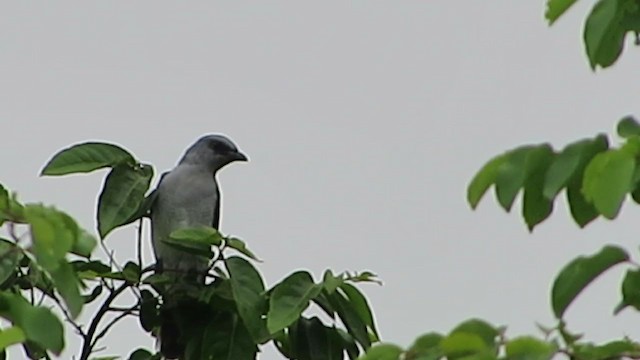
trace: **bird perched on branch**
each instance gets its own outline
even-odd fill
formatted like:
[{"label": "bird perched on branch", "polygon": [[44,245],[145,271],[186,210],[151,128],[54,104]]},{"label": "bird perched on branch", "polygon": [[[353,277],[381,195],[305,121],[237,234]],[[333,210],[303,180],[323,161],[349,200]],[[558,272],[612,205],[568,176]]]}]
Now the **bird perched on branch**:
[{"label": "bird perched on branch", "polygon": [[[173,231],[181,228],[203,226],[210,226],[219,229],[220,205],[220,192],[216,177],[216,172],[226,165],[236,161],[248,161],[246,157],[231,140],[221,135],[207,135],[202,137],[189,147],[175,168],[162,176],[155,193],[150,213],[151,221],[151,233],[153,248],[156,259],[156,271],[164,274],[175,282],[177,286],[181,284],[203,284],[209,264],[207,259],[172,247],[164,242]],[[185,339],[181,339],[180,332],[175,318],[170,311],[162,315],[159,337],[161,354],[169,359],[174,359],[182,356],[185,346]],[[169,291],[164,297],[164,307],[176,306]]]}]

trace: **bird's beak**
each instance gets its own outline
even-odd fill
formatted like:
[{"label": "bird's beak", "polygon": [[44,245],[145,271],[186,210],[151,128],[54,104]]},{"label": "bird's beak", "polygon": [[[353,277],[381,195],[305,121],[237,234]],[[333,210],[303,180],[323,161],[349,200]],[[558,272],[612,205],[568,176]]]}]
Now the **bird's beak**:
[{"label": "bird's beak", "polygon": [[248,157],[244,154],[238,151],[234,155],[234,161],[248,161]]}]

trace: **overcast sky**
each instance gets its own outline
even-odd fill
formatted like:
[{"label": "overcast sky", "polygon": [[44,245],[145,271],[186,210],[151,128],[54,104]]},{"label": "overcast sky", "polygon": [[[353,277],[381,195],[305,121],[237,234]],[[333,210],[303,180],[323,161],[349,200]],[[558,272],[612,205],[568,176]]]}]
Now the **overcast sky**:
[{"label": "overcast sky", "polygon": [[[252,161],[227,167],[220,175],[224,200],[222,231],[242,237],[265,262],[259,267],[270,285],[297,269],[307,269],[319,278],[324,270],[373,270],[384,280],[384,286],[364,285],[384,340],[407,345],[419,334],[433,330],[445,332],[468,317],[481,317],[499,325],[509,325],[509,335],[536,332],[534,323],[553,324],[548,295],[552,279],[561,267],[577,254],[592,253],[607,243],[625,244],[637,259],[637,209],[628,202],[616,222],[599,220],[580,231],[571,221],[563,201],[557,204],[553,217],[529,235],[516,209],[510,216],[501,211],[492,196],[485,198],[478,211],[471,211],[465,201],[466,185],[483,163],[496,154],[521,144],[550,141],[556,146],[601,132],[612,132],[616,120],[637,110],[637,51],[629,46],[615,68],[594,74],[589,69],[581,43],[582,22],[593,1],[583,1],[550,29],[543,20],[543,1],[284,1],[182,2],[156,1],[63,2],[40,3],[7,1],[0,3],[0,122],[2,126],[1,183],[18,192],[23,200],[50,203],[74,215],[85,228],[95,229],[94,208],[104,173],[60,178],[38,178],[37,173],[53,153],[73,143],[96,140],[118,143],[161,172],[172,167],[187,146],[204,133],[226,133]],[[568,312],[569,326],[598,341],[629,335],[638,337],[637,316],[628,310],[613,318],[623,269],[618,269],[590,288]],[[153,342],[133,319],[123,324],[108,338],[106,354],[127,354],[139,346],[153,347]],[[108,241],[121,261],[135,257],[134,228],[115,231]],[[280,359],[268,347],[259,359]],[[64,359],[77,352],[78,342],[71,342]],[[148,245],[145,260],[153,261]]]}]

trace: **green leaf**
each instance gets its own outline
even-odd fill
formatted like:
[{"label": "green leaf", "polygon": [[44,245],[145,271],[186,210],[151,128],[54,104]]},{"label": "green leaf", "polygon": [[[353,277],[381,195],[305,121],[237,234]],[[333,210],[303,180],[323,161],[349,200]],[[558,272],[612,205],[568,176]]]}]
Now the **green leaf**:
[{"label": "green leaf", "polygon": [[227,247],[231,248],[235,250],[256,261],[261,262],[261,260],[254,255],[246,246],[245,242],[239,239],[234,237],[230,237],[230,238],[225,239]]},{"label": "green leaf", "polygon": [[266,321],[263,317],[267,310],[267,300],[264,294],[265,289],[263,281],[257,270],[245,259],[238,257],[232,257],[225,260],[225,263],[230,275],[231,287],[239,314],[245,326],[256,343],[262,344],[269,340],[270,336],[266,326]]},{"label": "green leaf", "polygon": [[247,330],[243,325],[237,314],[225,313],[221,313],[218,317],[214,318],[206,328],[203,337],[201,359],[222,359],[245,360],[255,360],[257,348]]},{"label": "green leaf", "polygon": [[612,219],[616,217],[622,205],[623,200],[631,188],[635,167],[635,159],[624,151],[610,150],[595,156],[586,168],[584,174],[582,191],[586,200],[592,202],[597,210],[605,217]]},{"label": "green leaf", "polygon": [[75,254],[86,258],[90,258],[90,256],[97,244],[97,241],[95,237],[84,230],[79,228],[79,235],[76,240],[72,247],[71,252]]},{"label": "green leaf", "polygon": [[472,333],[458,332],[453,332],[441,341],[440,346],[445,356],[446,356],[450,359],[454,359],[486,352],[491,350],[481,336]]},{"label": "green leaf", "polygon": [[90,303],[96,299],[102,292],[103,288],[102,285],[98,285],[93,288],[93,289],[90,294],[86,295],[82,295],[83,299],[83,300],[85,304]]},{"label": "green leaf", "polygon": [[343,330],[334,326],[336,334],[341,338],[342,346],[345,351],[350,359],[353,360],[357,358],[360,352],[360,351],[354,338],[350,334]]},{"label": "green leaf", "polygon": [[15,273],[20,262],[24,256],[21,249],[12,242],[6,239],[0,238],[0,285],[4,283],[8,279]]},{"label": "green leaf", "polygon": [[196,244],[202,244],[208,246],[219,246],[222,242],[222,237],[217,230],[211,227],[203,226],[197,227],[182,228],[174,231],[170,234],[170,238],[182,242],[188,242]]},{"label": "green leaf", "polygon": [[485,343],[489,348],[495,346],[495,342],[496,338],[499,334],[499,331],[495,327],[484,321],[479,319],[470,319],[460,324],[453,329],[451,333],[463,332],[464,333],[474,334],[480,337]]},{"label": "green leaf", "polygon": [[545,175],[555,156],[549,145],[541,145],[531,151],[527,159],[526,168],[527,166],[527,177],[524,183],[524,193],[522,207],[522,213],[529,230],[532,231],[535,226],[544,220],[551,214],[553,207],[553,202],[543,195],[543,189],[545,182]]},{"label": "green leaf", "polygon": [[140,265],[137,264],[133,262],[129,261],[125,265],[122,271],[122,274],[125,280],[129,281],[131,283],[138,283],[140,280],[141,272]]},{"label": "green leaf", "polygon": [[64,347],[63,326],[59,319],[47,308],[33,306],[26,301],[21,295],[6,293],[0,293],[0,316],[4,317],[22,329],[27,339],[36,343],[44,348],[53,352],[58,356]]},{"label": "green leaf", "polygon": [[400,355],[402,355],[403,349],[397,345],[391,344],[379,344],[367,350],[367,353],[359,357],[358,360],[397,360],[401,359]]},{"label": "green leaf", "polygon": [[322,285],[325,291],[329,294],[333,293],[338,287],[344,283],[344,279],[343,275],[336,277],[330,269],[328,269],[324,272]]},{"label": "green leaf", "polygon": [[547,0],[547,8],[545,14],[545,18],[548,20],[550,25],[551,25],[563,14],[577,1],[575,0]]},{"label": "green leaf", "polygon": [[558,156],[557,155],[548,170],[545,179],[545,183],[543,193],[546,198],[553,200],[561,190],[576,178],[581,178],[585,168],[588,163],[596,154],[605,150],[608,148],[608,142],[606,136],[600,135],[592,139],[584,139],[567,145]]},{"label": "green leaf", "polygon": [[498,201],[505,211],[510,211],[517,195],[524,183],[526,176],[526,159],[528,152],[533,148],[530,146],[522,146],[507,153],[506,158],[499,167],[495,183],[495,190]]},{"label": "green leaf", "polygon": [[343,353],[342,340],[336,330],[325,326],[316,316],[310,319],[305,318],[301,318],[289,329],[290,341],[290,349],[291,357],[300,360],[343,360]]},{"label": "green leaf", "polygon": [[153,354],[147,350],[142,348],[140,348],[136,350],[129,356],[128,360],[151,360],[153,356]]},{"label": "green leaf", "polygon": [[604,359],[636,358],[640,353],[640,344],[635,343],[628,340],[617,340],[601,345],[594,345],[590,343],[574,346],[575,350],[576,358],[593,360]]},{"label": "green leaf", "polygon": [[626,30],[621,25],[621,21],[624,14],[622,9],[618,0],[599,0],[592,9],[586,20],[583,35],[587,54],[592,69],[595,70],[598,65],[605,68],[613,64],[622,52]]},{"label": "green leaf", "polygon": [[509,360],[549,360],[555,355],[555,348],[553,345],[541,340],[528,336],[522,336],[509,341],[506,345],[506,358]]},{"label": "green leaf", "polygon": [[379,337],[375,324],[372,311],[365,297],[356,287],[352,285],[347,283],[340,284],[340,289],[344,292],[351,305],[362,321],[371,331],[378,339]]},{"label": "green leaf", "polygon": [[12,345],[24,342],[26,340],[26,336],[21,328],[16,326],[13,326],[8,328],[0,330],[0,350],[3,350]]},{"label": "green leaf", "polygon": [[58,267],[54,270],[50,272],[52,278],[57,291],[60,293],[71,315],[74,319],[78,316],[84,304],[84,299],[81,295],[79,289],[79,281],[71,265],[65,261],[61,261]]},{"label": "green leaf", "polygon": [[290,275],[272,289],[271,296],[267,318],[267,328],[272,335],[290,325],[299,318],[301,314],[309,305],[309,301],[317,296],[323,288],[319,285],[314,284],[312,277],[308,272],[302,271],[298,271]]},{"label": "green leaf", "polygon": [[640,123],[632,116],[626,116],[619,121],[617,125],[617,132],[619,136],[625,138],[629,138],[635,136],[640,136]]},{"label": "green leaf", "polygon": [[365,323],[350,301],[340,292],[336,291],[328,297],[331,304],[347,329],[349,333],[364,349],[368,349],[371,345],[371,339]]},{"label": "green leaf", "polygon": [[134,164],[135,161],[132,155],[120,147],[112,144],[93,142],[78,144],[66,149],[62,150],[53,156],[42,170],[41,175],[62,175],[74,173],[84,173],[107,167],[112,167],[124,163]]},{"label": "green leaf", "polygon": [[97,216],[98,228],[100,237],[103,238],[112,230],[126,223],[131,216],[134,215],[144,200],[144,196],[148,189],[153,174],[153,170],[151,166],[143,164],[133,165],[127,164],[123,164],[113,168],[106,179],[101,193],[99,199]]},{"label": "green leaf", "polygon": [[366,354],[362,355],[358,360],[400,360],[403,352],[402,348],[398,346],[393,344],[384,343],[374,346],[367,350]]},{"label": "green leaf", "polygon": [[418,359],[426,358],[431,359],[438,359],[443,356],[440,344],[444,336],[437,333],[432,332],[430,333],[424,334],[419,337],[414,341],[413,345],[409,348],[408,353]]},{"label": "green leaf", "polygon": [[25,215],[31,227],[31,232],[34,244],[33,249],[39,264],[49,271],[55,270],[67,253],[71,250],[73,245],[77,240],[79,232],[78,228],[74,221],[67,215],[55,209],[36,204],[25,207]]},{"label": "green leaf", "polygon": [[622,285],[622,292],[623,302],[624,306],[633,306],[636,310],[640,310],[640,270],[628,270],[624,278]]},{"label": "green leaf", "polygon": [[551,302],[554,313],[557,318],[562,318],[566,310],[576,297],[596,278],[611,267],[623,262],[628,261],[629,257],[625,250],[615,246],[605,246],[601,251],[591,256],[582,256],[578,257],[565,266],[560,272],[554,281],[551,294]]},{"label": "green leaf", "polygon": [[580,227],[584,227],[600,215],[593,205],[586,200],[581,190],[582,185],[580,179],[576,179],[571,182],[567,188],[567,201],[569,204],[571,214],[574,220]]},{"label": "green leaf", "polygon": [[158,300],[150,291],[145,289],[141,291],[140,317],[139,317],[140,323],[143,329],[148,332],[152,331],[154,327],[160,325],[160,317],[158,311]]},{"label": "green leaf", "polygon": [[507,158],[506,153],[493,158],[481,168],[472,180],[467,189],[467,201],[474,210],[490,186],[494,184],[500,167]]}]

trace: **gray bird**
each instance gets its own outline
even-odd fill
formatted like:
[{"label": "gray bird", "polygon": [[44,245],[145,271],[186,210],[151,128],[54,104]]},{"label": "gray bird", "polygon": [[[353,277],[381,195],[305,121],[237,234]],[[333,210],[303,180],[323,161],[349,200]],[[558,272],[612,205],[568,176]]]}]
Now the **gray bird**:
[{"label": "gray bird", "polygon": [[[227,164],[237,161],[248,161],[247,157],[239,151],[232,141],[221,135],[207,135],[202,137],[189,147],[175,168],[162,176],[154,195],[154,199],[150,209],[152,245],[156,259],[156,270],[176,282],[176,286],[192,284],[203,284],[209,264],[207,259],[172,247],[164,242],[174,230],[187,227],[210,226],[218,230],[220,213],[220,192],[215,173]],[[184,340],[180,340],[180,333],[175,320],[168,314],[161,323],[159,338],[161,353],[167,358],[172,359],[180,357],[184,351]],[[163,307],[177,306],[171,298],[165,294]]]}]

